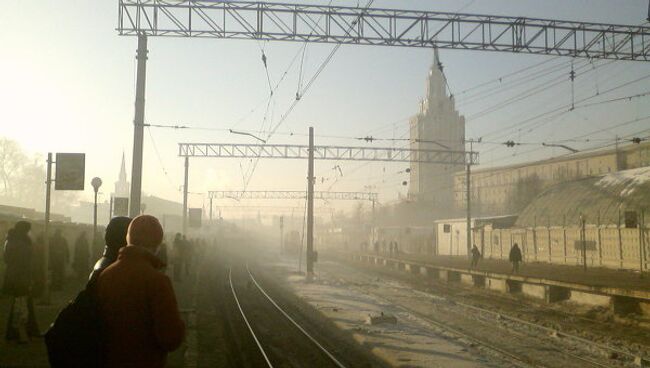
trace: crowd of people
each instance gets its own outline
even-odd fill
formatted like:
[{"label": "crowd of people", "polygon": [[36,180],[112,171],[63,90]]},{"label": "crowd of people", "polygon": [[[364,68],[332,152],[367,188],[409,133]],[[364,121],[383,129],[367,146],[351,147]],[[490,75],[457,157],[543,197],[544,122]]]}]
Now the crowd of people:
[{"label": "crowd of people", "polygon": [[[133,219],[125,217],[114,217],[106,227],[103,252],[91,269],[92,260],[96,258],[94,246],[83,231],[76,238],[71,252],[62,229],[57,228],[49,240],[49,284],[52,291],[62,290],[65,284],[67,270],[72,270],[75,277],[93,282],[99,312],[104,328],[105,356],[104,365],[108,367],[164,367],[166,353],[177,349],[184,337],[185,327],[181,319],[171,280],[166,275],[168,261],[167,246],[161,224],[154,216],[142,215]],[[42,293],[46,280],[44,269],[43,234],[38,235],[34,243],[30,237],[31,223],[19,220],[8,232],[4,246],[3,255],[5,270],[2,287],[3,293],[11,297],[11,305],[5,339],[24,344],[32,338],[41,336],[34,313],[34,298]],[[175,234],[171,259],[174,280],[178,281],[189,276],[194,257],[202,253],[205,243],[198,239],[186,239],[185,235]]]},{"label": "crowd of people", "polygon": [[373,245],[374,251],[377,254],[383,253],[384,254],[388,254],[391,256],[395,255],[395,256],[399,254],[399,249],[398,242],[396,241],[391,241],[387,243],[384,239],[383,241],[375,241]]}]

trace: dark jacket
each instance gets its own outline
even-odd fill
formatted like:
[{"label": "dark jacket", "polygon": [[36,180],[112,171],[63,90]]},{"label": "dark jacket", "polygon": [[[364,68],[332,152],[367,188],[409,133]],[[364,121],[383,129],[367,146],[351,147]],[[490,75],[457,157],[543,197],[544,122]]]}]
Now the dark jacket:
[{"label": "dark jacket", "polygon": [[64,267],[68,262],[70,258],[69,250],[67,241],[64,237],[59,234],[55,234],[50,240],[49,246],[50,254],[50,264],[52,268],[59,267]]},{"label": "dark jacket", "polygon": [[93,278],[96,274],[98,275],[104,269],[116,261],[119,253],[119,249],[112,248],[108,246],[106,246],[103,253],[102,257],[96,262],[90,275],[89,280]]},{"label": "dark jacket", "polygon": [[517,246],[513,246],[510,251],[509,256],[509,261],[512,262],[521,262],[522,260],[522,256],[520,248]]},{"label": "dark jacket", "polygon": [[106,332],[106,367],[164,367],[167,353],[178,348],[184,339],[185,327],[181,320],[175,295],[169,278],[157,270],[162,266],[162,262],[152,253],[142,247],[130,245],[120,250],[118,260],[100,273],[97,284],[97,292],[101,315]]},{"label": "dark jacket", "polygon": [[4,261],[6,264],[6,268],[3,289],[4,293],[16,297],[27,296],[30,291],[32,275],[32,244],[31,240],[27,234],[11,229],[8,235],[4,247]]}]

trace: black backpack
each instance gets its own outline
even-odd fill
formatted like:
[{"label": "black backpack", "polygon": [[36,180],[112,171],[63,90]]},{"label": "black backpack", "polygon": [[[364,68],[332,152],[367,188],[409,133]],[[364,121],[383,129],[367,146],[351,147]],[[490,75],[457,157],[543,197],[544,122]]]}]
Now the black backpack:
[{"label": "black backpack", "polygon": [[67,367],[102,367],[104,360],[104,329],[101,320],[96,292],[96,279],[100,272],[96,272],[86,286],[59,314],[56,319],[45,334],[45,343],[47,347],[49,362],[52,368]]}]

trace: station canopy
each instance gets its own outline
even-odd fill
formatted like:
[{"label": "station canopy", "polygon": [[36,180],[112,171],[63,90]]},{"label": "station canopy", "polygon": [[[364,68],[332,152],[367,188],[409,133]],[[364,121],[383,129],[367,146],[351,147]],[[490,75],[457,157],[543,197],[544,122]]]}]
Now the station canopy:
[{"label": "station canopy", "polygon": [[580,214],[584,216],[587,224],[615,225],[625,223],[625,212],[644,209],[650,217],[650,166],[642,168],[620,171],[598,176],[561,183],[550,187],[535,198],[518,217],[516,227],[551,226],[575,226],[580,224]]}]

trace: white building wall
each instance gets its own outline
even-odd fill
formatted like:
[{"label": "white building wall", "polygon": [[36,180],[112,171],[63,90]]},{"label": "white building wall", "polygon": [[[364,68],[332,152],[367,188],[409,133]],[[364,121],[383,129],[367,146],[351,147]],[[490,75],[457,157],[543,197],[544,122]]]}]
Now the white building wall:
[{"label": "white building wall", "polygon": [[[436,230],[436,244],[438,255],[463,256],[468,256],[466,228],[467,230],[466,219],[447,219],[443,220],[434,221],[434,226]],[[449,225],[449,232],[445,232],[445,225]],[[473,228],[473,220],[471,225]]]}]

